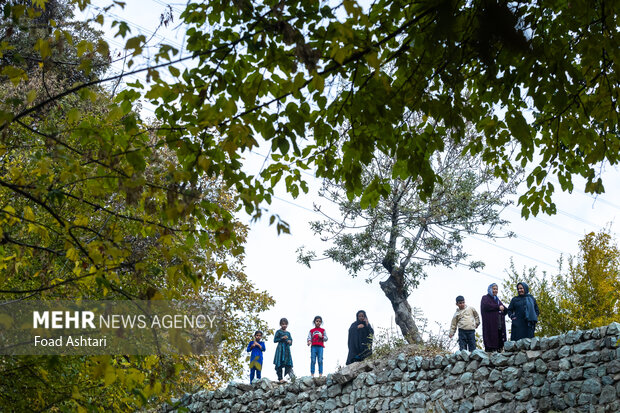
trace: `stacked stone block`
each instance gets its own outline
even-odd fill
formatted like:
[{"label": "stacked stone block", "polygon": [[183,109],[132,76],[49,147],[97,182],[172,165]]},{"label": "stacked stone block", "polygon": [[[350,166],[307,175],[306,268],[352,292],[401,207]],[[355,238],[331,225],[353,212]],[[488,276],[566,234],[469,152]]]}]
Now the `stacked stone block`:
[{"label": "stacked stone block", "polygon": [[265,379],[256,381],[253,385],[234,383],[224,389],[211,392],[202,391],[192,395],[187,394],[173,406],[163,406],[162,412],[175,411],[175,407],[184,406],[191,412],[415,412],[544,412],[549,411],[600,412],[620,412],[620,323],[584,331],[574,331],[558,336],[507,342],[503,353],[487,353],[481,350],[457,352],[453,354],[431,358],[401,354],[392,359],[368,361],[354,364],[324,378],[302,377],[292,383],[278,384]]}]

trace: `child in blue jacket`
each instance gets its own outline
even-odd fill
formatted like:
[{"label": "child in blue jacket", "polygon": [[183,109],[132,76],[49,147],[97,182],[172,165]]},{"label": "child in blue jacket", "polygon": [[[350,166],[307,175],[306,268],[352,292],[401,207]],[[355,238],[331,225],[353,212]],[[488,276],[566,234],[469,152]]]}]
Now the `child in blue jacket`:
[{"label": "child in blue jacket", "polygon": [[247,349],[247,352],[250,352],[250,382],[251,384],[255,376],[257,379],[261,379],[261,375],[263,359],[263,352],[266,350],[265,343],[261,341],[262,337],[262,331],[256,331],[254,335],[254,340],[249,342]]}]

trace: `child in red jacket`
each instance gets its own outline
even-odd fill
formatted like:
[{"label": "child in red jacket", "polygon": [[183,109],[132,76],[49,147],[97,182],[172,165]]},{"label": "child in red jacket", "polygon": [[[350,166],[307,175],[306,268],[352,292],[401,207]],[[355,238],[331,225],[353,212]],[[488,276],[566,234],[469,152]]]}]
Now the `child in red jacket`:
[{"label": "child in red jacket", "polygon": [[323,376],[323,358],[324,342],[328,340],[325,330],[321,328],[322,322],[322,317],[316,316],[313,321],[315,327],[311,329],[308,335],[307,342],[308,346],[311,346],[311,374],[314,378],[315,370],[315,362],[318,361],[319,376]]}]

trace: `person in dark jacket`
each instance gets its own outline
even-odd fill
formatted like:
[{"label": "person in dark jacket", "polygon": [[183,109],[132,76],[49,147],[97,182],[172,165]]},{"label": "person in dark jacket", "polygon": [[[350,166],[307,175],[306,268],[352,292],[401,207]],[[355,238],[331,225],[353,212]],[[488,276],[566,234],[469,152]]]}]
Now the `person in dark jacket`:
[{"label": "person in dark jacket", "polygon": [[533,338],[536,324],[538,320],[539,310],[536,300],[529,292],[529,286],[524,282],[519,282],[517,286],[518,295],[512,299],[507,310],[508,314],[512,321],[511,336],[511,341],[516,341],[525,338]]},{"label": "person in dark jacket", "polygon": [[361,310],[356,313],[356,321],[350,326],[348,336],[348,346],[349,350],[346,363],[348,365],[354,362],[361,361],[368,357],[372,354],[372,344],[374,331],[369,323],[365,311]]},{"label": "person in dark jacket", "polygon": [[501,351],[507,338],[505,321],[506,311],[505,307],[498,297],[498,285],[494,283],[488,286],[486,295],[482,296],[480,307],[481,311],[483,336],[483,340],[486,352],[497,352]]}]

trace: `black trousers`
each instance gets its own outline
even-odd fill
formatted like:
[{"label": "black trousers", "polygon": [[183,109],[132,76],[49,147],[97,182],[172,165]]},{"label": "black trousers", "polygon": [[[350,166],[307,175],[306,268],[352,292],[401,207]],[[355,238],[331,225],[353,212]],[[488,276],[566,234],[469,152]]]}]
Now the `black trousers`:
[{"label": "black trousers", "polygon": [[279,366],[281,367],[276,367],[276,371],[278,379],[278,380],[282,380],[283,378],[283,369],[284,371],[284,376],[288,375],[290,377],[294,376],[293,367],[291,366]]}]

